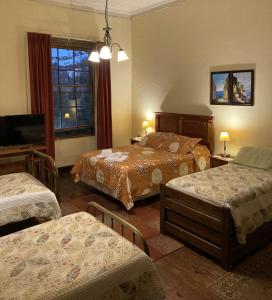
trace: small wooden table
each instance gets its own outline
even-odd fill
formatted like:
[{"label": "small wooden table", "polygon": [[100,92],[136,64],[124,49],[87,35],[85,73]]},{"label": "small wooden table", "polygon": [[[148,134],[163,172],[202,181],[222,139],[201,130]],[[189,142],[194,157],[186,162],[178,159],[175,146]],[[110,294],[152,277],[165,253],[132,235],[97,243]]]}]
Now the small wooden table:
[{"label": "small wooden table", "polygon": [[139,137],[130,138],[131,145],[132,144],[133,144],[137,143],[141,141],[142,137],[137,136]]},{"label": "small wooden table", "polygon": [[[26,146],[21,145],[23,146],[9,147],[4,147],[0,148],[0,175],[4,175],[6,174],[25,171],[26,165],[26,158],[29,153],[34,150],[41,151],[45,150],[48,148],[44,145],[40,145]],[[25,158],[17,160],[11,160],[8,158],[15,157],[19,157],[23,156]]]},{"label": "small wooden table", "polygon": [[234,159],[233,158],[232,156],[228,157],[223,157],[218,155],[214,155],[210,157],[211,161],[211,166],[212,168],[228,164],[230,162]]}]

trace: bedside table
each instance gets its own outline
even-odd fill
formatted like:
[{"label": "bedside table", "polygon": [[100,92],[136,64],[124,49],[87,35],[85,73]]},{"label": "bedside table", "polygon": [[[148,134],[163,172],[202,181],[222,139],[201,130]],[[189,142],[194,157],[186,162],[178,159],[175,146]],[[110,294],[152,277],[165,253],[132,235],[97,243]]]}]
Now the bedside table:
[{"label": "bedside table", "polygon": [[139,137],[130,138],[131,145],[137,143],[141,141],[142,137],[137,136]]},{"label": "bedside table", "polygon": [[213,155],[210,157],[211,163],[211,168],[212,168],[228,164],[230,162],[233,160],[233,157],[222,157],[217,155]]}]

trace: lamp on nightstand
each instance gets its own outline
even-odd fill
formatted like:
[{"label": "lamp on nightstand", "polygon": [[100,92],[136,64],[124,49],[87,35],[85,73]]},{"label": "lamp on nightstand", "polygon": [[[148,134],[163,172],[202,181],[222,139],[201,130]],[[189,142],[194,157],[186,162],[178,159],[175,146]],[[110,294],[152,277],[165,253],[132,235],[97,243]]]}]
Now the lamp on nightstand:
[{"label": "lamp on nightstand", "polygon": [[226,157],[230,156],[228,154],[227,156],[227,152],[226,143],[228,141],[230,141],[229,133],[227,132],[221,132],[220,134],[219,141],[223,141],[224,143],[224,154],[221,156]]},{"label": "lamp on nightstand", "polygon": [[149,126],[149,122],[146,120],[144,120],[142,124],[142,127],[145,131],[145,135],[147,135],[147,129]]}]

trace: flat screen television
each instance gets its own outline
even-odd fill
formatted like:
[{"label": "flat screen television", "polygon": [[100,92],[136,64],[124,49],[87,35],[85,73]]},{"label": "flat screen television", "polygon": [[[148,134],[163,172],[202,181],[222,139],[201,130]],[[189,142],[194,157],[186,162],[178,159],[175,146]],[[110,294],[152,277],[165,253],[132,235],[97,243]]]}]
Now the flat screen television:
[{"label": "flat screen television", "polygon": [[38,145],[45,144],[45,128],[44,115],[11,115],[9,116],[0,116],[0,147],[17,146],[23,146]]}]

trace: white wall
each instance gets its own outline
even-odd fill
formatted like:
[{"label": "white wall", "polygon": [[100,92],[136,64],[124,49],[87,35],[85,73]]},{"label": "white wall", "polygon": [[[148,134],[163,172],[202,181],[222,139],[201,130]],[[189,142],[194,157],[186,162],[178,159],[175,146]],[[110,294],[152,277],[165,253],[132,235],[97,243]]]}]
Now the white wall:
[{"label": "white wall", "polygon": [[[216,147],[215,152],[222,152],[222,144],[218,142],[219,131],[228,130],[231,136],[230,149],[231,153],[235,154],[240,146],[247,145],[272,146],[272,50],[272,0],[185,0],[181,5],[147,13],[133,18],[132,26],[133,71],[132,79],[133,111],[133,134],[137,134],[140,130],[140,125],[147,111],[159,111],[198,114],[213,114],[215,118],[215,133]],[[210,82],[210,71],[234,67],[246,68],[249,66],[255,68],[256,79],[255,96],[255,105],[251,107],[223,106],[213,106],[209,104]]]},{"label": "white wall", "polygon": [[[26,48],[27,42],[26,35],[28,31],[35,32],[46,33],[54,35],[67,36],[95,41],[103,39],[104,16],[99,14],[39,3],[28,0],[0,0],[0,34],[1,38],[0,53],[0,89],[1,93],[0,104],[0,115],[13,114],[22,114],[30,112],[29,103],[27,75],[28,65]],[[112,96],[113,118],[113,142],[115,146],[126,145],[131,134],[131,59],[125,62],[119,64],[113,60],[111,65],[112,75]],[[56,140],[56,161],[58,166],[71,165],[79,156],[81,152],[96,148],[96,137],[84,137],[79,138],[60,140]],[[126,18],[110,17],[110,23],[113,28],[112,35],[113,39],[119,42],[127,51],[131,58],[131,20]]]}]

